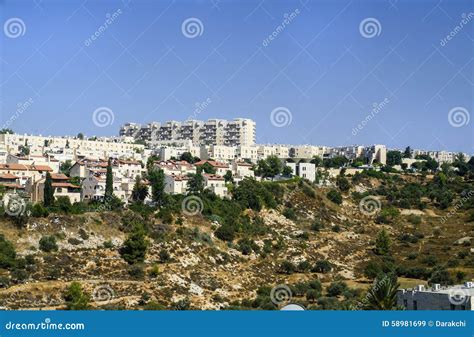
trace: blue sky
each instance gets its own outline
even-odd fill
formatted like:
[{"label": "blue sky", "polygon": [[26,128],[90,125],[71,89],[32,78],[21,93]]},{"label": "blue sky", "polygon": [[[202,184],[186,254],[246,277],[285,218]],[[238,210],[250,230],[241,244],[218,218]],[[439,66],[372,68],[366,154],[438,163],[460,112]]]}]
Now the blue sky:
[{"label": "blue sky", "polygon": [[[410,145],[415,148],[441,149],[474,153],[473,87],[474,81],[474,6],[472,1],[395,1],[259,1],[203,1],[128,0],[120,1],[0,0],[0,19],[3,29],[0,33],[0,101],[1,123],[9,121],[16,132],[49,135],[75,134],[82,132],[88,135],[116,135],[122,122],[142,122],[187,119],[200,103],[208,102],[196,115],[197,119],[248,117],[257,121],[257,142],[264,143],[339,145],[380,143],[401,148]],[[93,112],[104,106],[113,111],[114,119],[102,127],[93,122]],[[279,108],[292,118],[281,127],[276,127],[271,118],[272,111]],[[183,34],[183,22],[191,17],[198,24],[197,36]],[[21,19],[20,32],[10,30],[8,19]],[[376,31],[364,31],[362,23],[367,18]],[[18,112],[18,106],[30,99],[33,103]],[[103,30],[106,19],[115,13],[115,19]],[[389,102],[373,114],[374,104]],[[286,15],[292,18],[280,30]],[[449,111],[456,115],[455,121],[449,119]],[[366,121],[361,129],[353,131],[362,121]],[[97,39],[86,42],[97,31]],[[453,38],[441,42],[450,32]]]}]

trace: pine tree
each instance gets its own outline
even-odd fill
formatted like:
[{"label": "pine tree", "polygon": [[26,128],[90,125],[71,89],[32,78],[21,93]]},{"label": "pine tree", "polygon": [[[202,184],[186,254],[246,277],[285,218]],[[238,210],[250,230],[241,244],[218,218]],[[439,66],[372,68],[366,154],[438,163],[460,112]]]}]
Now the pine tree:
[{"label": "pine tree", "polygon": [[203,175],[199,172],[195,174],[189,174],[188,186],[187,191],[192,194],[199,194],[203,192],[204,188],[204,180]]},{"label": "pine tree", "polygon": [[46,175],[44,186],[44,204],[47,208],[48,207],[52,206],[54,202],[54,191],[52,185],[52,178],[49,172],[47,172]]},{"label": "pine tree", "polygon": [[104,197],[106,201],[107,200],[113,197],[113,180],[112,163],[110,158],[109,157],[108,164],[106,174],[106,180],[105,193]]},{"label": "pine tree", "polygon": [[149,173],[149,178],[152,188],[152,200],[160,205],[163,205],[165,200],[165,195],[164,191],[165,185],[165,176],[163,170],[159,169],[158,170],[154,169]]}]

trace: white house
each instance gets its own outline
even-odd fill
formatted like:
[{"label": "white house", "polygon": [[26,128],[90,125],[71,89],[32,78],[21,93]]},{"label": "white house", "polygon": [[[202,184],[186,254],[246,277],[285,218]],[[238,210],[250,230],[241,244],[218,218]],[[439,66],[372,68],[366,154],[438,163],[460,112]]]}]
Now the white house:
[{"label": "white house", "polygon": [[169,160],[165,161],[158,161],[154,162],[154,168],[163,170],[164,174],[167,175],[185,175],[193,173],[196,173],[196,168],[192,165],[185,161],[180,161]]},{"label": "white house", "polygon": [[287,162],[289,163],[284,164],[292,169],[292,175],[298,176],[302,178],[306,179],[312,182],[314,182],[316,178],[316,165],[312,163],[308,163],[302,162],[297,163]]},{"label": "white house", "polygon": [[[77,202],[81,202],[81,187],[77,185],[70,183],[70,178],[63,174],[51,173],[51,177],[54,196],[56,198],[63,196],[64,197],[68,197],[71,203]],[[44,197],[45,177],[35,181],[34,182],[33,178],[29,179],[26,184],[26,191],[30,194],[32,202],[40,202],[44,201]]]},{"label": "white house", "polygon": [[234,177],[242,177],[240,178],[249,177],[254,177],[255,175],[253,169],[253,165],[246,162],[240,161],[233,161],[232,164],[232,173]]},{"label": "white house", "polygon": [[203,174],[204,181],[205,185],[205,188],[213,192],[217,195],[221,197],[225,197],[229,195],[228,194],[227,188],[225,184],[225,180],[222,176],[214,174]]},{"label": "white house", "polygon": [[187,192],[189,177],[185,175],[175,175],[171,174],[173,175],[165,175],[165,190],[164,188],[165,193],[172,194],[186,194]]},{"label": "white house", "polygon": [[[82,200],[86,201],[89,200],[103,200],[105,195],[106,177],[106,173],[100,174],[93,174],[84,179],[82,183]],[[124,202],[128,202],[128,197],[122,187],[122,179],[114,176],[113,185],[113,194]]]},{"label": "white house", "polygon": [[215,169],[217,175],[224,176],[227,172],[228,171],[232,169],[228,163],[219,162],[211,160],[202,160],[194,164],[196,167],[200,167],[207,163]]}]

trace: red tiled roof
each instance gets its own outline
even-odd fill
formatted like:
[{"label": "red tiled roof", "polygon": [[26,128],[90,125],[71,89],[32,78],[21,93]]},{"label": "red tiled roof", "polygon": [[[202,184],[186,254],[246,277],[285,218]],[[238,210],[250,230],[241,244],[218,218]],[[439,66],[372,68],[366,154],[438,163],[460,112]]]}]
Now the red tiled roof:
[{"label": "red tiled roof", "polygon": [[60,173],[59,174],[57,173],[52,173],[51,176],[52,180],[69,180],[69,177],[64,174]]},{"label": "red tiled roof", "polygon": [[195,163],[194,165],[197,166],[201,166],[205,164],[205,163],[209,163],[212,166],[216,168],[228,168],[229,166],[228,164],[224,163],[222,163],[210,160],[202,160],[200,161]]},{"label": "red tiled roof", "polygon": [[210,180],[225,180],[224,177],[220,176],[221,175],[211,174],[204,174],[204,176],[208,178]]},{"label": "red tiled roof", "polygon": [[28,171],[26,170],[35,171],[52,171],[54,170],[50,167],[46,165],[27,165],[14,163],[10,163],[8,164],[0,164],[0,170],[15,170]]},{"label": "red tiled roof", "polygon": [[18,179],[20,178],[12,174],[8,173],[0,173],[0,179]]},{"label": "red tiled roof", "polygon": [[189,177],[185,175],[173,175],[175,174],[172,175],[170,176],[174,179],[172,180],[178,181],[182,181],[189,180]]},{"label": "red tiled roof", "polygon": [[0,185],[5,187],[9,188],[24,189],[24,187],[18,184],[12,183],[4,183],[0,182]]}]

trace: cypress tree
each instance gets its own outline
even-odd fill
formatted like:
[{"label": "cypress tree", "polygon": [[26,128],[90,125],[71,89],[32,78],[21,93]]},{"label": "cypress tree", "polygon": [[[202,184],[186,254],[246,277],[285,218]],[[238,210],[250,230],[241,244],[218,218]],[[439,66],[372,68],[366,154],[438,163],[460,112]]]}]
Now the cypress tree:
[{"label": "cypress tree", "polygon": [[47,172],[46,175],[44,187],[44,204],[47,208],[48,207],[52,206],[54,202],[54,191],[52,185],[52,178],[49,172]]},{"label": "cypress tree", "polygon": [[108,164],[106,174],[106,179],[105,194],[104,196],[105,200],[112,198],[113,194],[113,180],[112,163],[110,158],[109,157]]}]

